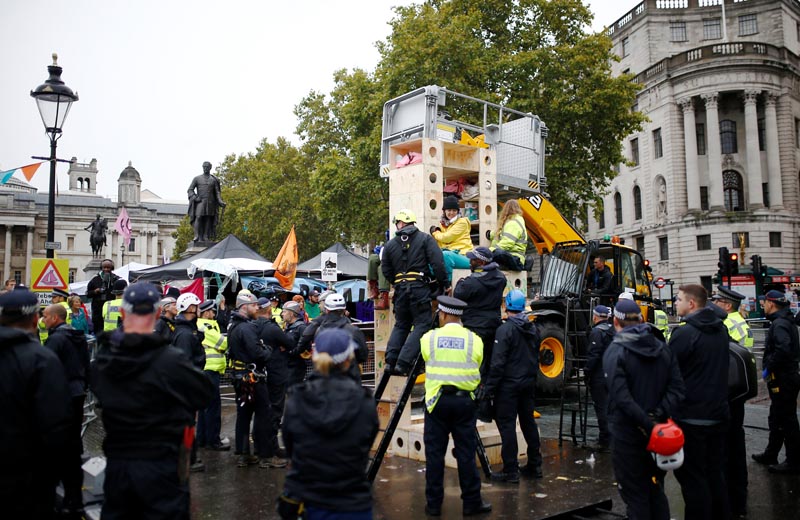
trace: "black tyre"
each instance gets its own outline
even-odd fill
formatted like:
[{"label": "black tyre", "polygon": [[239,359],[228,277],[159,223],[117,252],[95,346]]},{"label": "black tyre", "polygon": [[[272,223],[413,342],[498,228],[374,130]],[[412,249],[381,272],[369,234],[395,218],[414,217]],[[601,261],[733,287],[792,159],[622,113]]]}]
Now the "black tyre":
[{"label": "black tyre", "polygon": [[537,390],[546,393],[560,393],[563,384],[564,370],[570,370],[566,354],[570,347],[565,338],[564,330],[557,323],[547,322],[538,327],[541,340],[539,352],[539,373],[537,379]]}]

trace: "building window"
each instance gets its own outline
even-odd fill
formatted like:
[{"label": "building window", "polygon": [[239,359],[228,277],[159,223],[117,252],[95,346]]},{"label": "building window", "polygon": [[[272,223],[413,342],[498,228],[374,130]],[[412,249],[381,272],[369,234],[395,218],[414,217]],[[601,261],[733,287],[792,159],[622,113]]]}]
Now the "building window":
[{"label": "building window", "polygon": [[725,209],[729,212],[734,211],[744,211],[743,187],[742,178],[736,171],[730,170],[723,171],[723,184]]},{"label": "building window", "polygon": [[18,235],[14,235],[14,249],[18,251],[23,249],[23,240],[22,235],[16,234]]},{"label": "building window", "polygon": [[669,260],[669,252],[668,237],[664,236],[658,238],[659,248],[660,260],[663,261]]},{"label": "building window", "polygon": [[634,186],[633,192],[634,210],[634,216],[635,220],[642,220],[642,203],[641,190],[639,186]]},{"label": "building window", "polygon": [[795,119],[795,142],[796,148],[800,148],[800,119],[796,118]]},{"label": "building window", "polygon": [[622,57],[626,57],[630,54],[629,37],[625,37],[622,41]]},{"label": "building window", "polygon": [[744,247],[746,248],[750,247],[749,238],[749,232],[737,232],[732,234],[732,245],[733,249],[737,249],[737,250],[741,249],[741,239],[743,236],[745,242]]},{"label": "building window", "polygon": [[746,15],[742,15],[738,17],[739,23],[739,36],[745,36],[750,35],[758,33],[757,20],[756,14],[750,14]]},{"label": "building window", "polygon": [[708,186],[700,186],[700,202],[702,211],[709,211],[709,205]]},{"label": "building window", "polygon": [[73,251],[74,249],[74,242],[75,238],[71,236],[70,236],[68,237],[67,238],[67,250],[69,251]]},{"label": "building window", "polygon": [[675,42],[682,42],[687,41],[686,22],[670,22],[670,41]]},{"label": "building window", "polygon": [[661,129],[659,128],[652,132],[653,136],[654,158],[658,159],[662,157],[663,153],[661,133]]},{"label": "building window", "polygon": [[639,160],[639,153],[638,138],[634,138],[636,139],[631,139],[630,143],[631,151],[631,161],[633,164],[633,166],[638,166],[640,161]]},{"label": "building window", "polygon": [[797,39],[800,43],[800,22],[796,22],[796,31]]},{"label": "building window", "polygon": [[597,219],[599,229],[605,229],[605,219],[604,206],[601,202],[596,208],[595,212]]},{"label": "building window", "polygon": [[722,37],[721,30],[721,23],[720,18],[715,18],[711,19],[703,19],[703,38],[706,40],[719,39]]},{"label": "building window", "polygon": [[765,151],[765,144],[766,140],[765,135],[765,122],[764,118],[759,118],[757,122],[758,128],[758,133],[759,151]]},{"label": "building window", "polygon": [[730,154],[737,153],[738,150],[737,145],[737,138],[736,123],[731,120],[721,120],[720,126],[721,153]]},{"label": "building window", "polygon": [[23,283],[22,280],[22,276],[21,271],[17,270],[15,271],[14,272],[14,278],[17,285],[19,285]]},{"label": "building window", "polygon": [[772,247],[778,248],[782,247],[781,232],[769,232],[769,246]]},{"label": "building window", "polygon": [[699,235],[696,237],[697,245],[697,251],[711,250],[711,237],[710,233],[705,235]]},{"label": "building window", "polygon": [[38,235],[37,245],[36,249],[43,250],[45,249],[45,244],[47,240],[47,239],[46,235]]},{"label": "building window", "polygon": [[131,238],[127,250],[130,252],[135,252],[136,238]]},{"label": "building window", "polygon": [[705,125],[702,123],[698,123],[696,126],[697,155],[705,155],[706,153]]},{"label": "building window", "polygon": [[762,183],[762,195],[764,206],[768,208],[770,207],[769,194],[769,184],[767,183]]},{"label": "building window", "polygon": [[68,279],[69,279],[68,283],[70,283],[70,284],[75,282],[76,275],[77,273],[77,269],[70,268],[68,274]]},{"label": "building window", "polygon": [[622,202],[621,195],[618,191],[614,196],[615,212],[615,217],[616,225],[620,225],[623,223],[622,208]]},{"label": "building window", "polygon": [[634,238],[635,248],[644,258],[645,254],[645,240],[643,236],[638,236]]}]

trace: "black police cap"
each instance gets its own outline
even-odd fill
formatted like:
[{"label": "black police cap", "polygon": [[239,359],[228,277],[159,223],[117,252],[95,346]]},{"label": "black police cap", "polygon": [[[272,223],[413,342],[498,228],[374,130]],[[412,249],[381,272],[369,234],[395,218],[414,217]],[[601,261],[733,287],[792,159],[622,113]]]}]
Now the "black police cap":
[{"label": "black police cap", "polygon": [[139,282],[130,285],[124,290],[122,308],[128,312],[140,315],[145,315],[155,313],[158,307],[161,296],[160,292],[153,284],[146,282]]},{"label": "black police cap", "polygon": [[33,293],[25,289],[6,292],[0,295],[0,316],[7,317],[18,317],[31,315],[37,313],[39,306],[38,297]]},{"label": "black police cap", "polygon": [[745,297],[745,296],[731,289],[727,288],[723,286],[718,286],[718,292],[714,299],[723,299],[728,300],[735,303],[741,302]]},{"label": "black police cap", "polygon": [[462,300],[450,296],[442,295],[437,298],[438,304],[438,310],[449,314],[458,316],[462,315],[464,310],[468,307],[468,304]]}]

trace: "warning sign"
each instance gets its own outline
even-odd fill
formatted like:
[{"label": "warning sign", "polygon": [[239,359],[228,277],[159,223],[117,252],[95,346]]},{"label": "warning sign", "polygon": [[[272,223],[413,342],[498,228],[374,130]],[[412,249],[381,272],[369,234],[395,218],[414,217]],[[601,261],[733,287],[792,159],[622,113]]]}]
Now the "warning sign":
[{"label": "warning sign", "polygon": [[65,259],[31,259],[31,278],[32,282],[31,287],[31,291],[50,291],[57,288],[65,290],[68,288],[67,279],[64,275],[68,273],[69,269],[69,261]]}]

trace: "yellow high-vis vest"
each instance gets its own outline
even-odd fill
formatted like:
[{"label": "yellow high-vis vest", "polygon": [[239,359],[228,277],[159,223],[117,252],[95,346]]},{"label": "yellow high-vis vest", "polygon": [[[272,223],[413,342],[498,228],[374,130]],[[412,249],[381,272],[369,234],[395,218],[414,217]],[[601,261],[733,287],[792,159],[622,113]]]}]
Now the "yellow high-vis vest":
[{"label": "yellow high-vis vest", "polygon": [[224,373],[226,366],[225,352],[227,349],[227,338],[221,332],[218,323],[214,320],[198,318],[197,323],[198,330],[204,333],[204,338],[203,345],[205,352],[206,363],[203,370]]},{"label": "yellow high-vis vest", "polygon": [[754,338],[751,330],[745,319],[736,310],[727,315],[727,318],[723,321],[728,330],[730,336],[734,341],[747,348],[752,349],[754,345]]},{"label": "yellow high-vis vest", "polygon": [[121,306],[123,301],[121,297],[113,300],[109,301],[104,304],[102,312],[104,323],[104,331],[112,331],[118,328],[119,324],[119,320],[121,317]]},{"label": "yellow high-vis vest", "polygon": [[426,364],[425,393],[425,405],[428,412],[432,412],[442,394],[442,386],[449,385],[465,391],[474,391],[480,383],[480,366],[483,359],[483,343],[479,336],[459,324],[450,323],[440,328],[429,331],[421,338],[421,352]]}]

